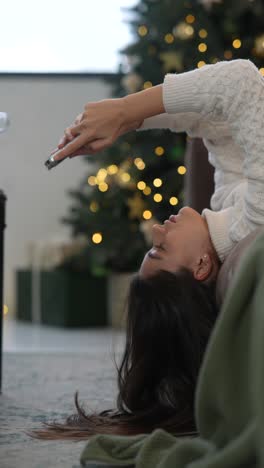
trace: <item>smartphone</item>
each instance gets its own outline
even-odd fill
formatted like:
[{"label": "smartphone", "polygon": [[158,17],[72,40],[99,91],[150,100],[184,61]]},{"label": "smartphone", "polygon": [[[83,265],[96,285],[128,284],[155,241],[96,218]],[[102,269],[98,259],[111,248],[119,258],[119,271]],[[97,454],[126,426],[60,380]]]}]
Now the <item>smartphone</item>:
[{"label": "smartphone", "polygon": [[58,161],[54,160],[54,158],[55,154],[51,155],[45,162],[45,165],[48,169],[49,170],[55,167],[66,159],[67,158],[62,159]]}]

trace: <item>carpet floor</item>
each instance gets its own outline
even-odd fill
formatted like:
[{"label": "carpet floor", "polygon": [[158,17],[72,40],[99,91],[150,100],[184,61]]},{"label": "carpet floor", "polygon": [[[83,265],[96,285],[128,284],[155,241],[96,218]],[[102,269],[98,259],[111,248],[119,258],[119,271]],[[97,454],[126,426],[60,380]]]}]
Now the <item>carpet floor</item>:
[{"label": "carpet floor", "polygon": [[114,354],[118,363],[122,347],[106,350],[106,346],[102,345],[83,353],[5,353],[3,360],[3,382],[2,395],[0,395],[0,468],[76,468],[80,466],[79,457],[87,442],[51,441],[41,441],[30,438],[24,430],[41,427],[41,422],[55,419],[60,420],[75,412],[73,399],[75,391],[79,390],[79,399],[86,409],[102,410],[114,407],[117,393]]}]

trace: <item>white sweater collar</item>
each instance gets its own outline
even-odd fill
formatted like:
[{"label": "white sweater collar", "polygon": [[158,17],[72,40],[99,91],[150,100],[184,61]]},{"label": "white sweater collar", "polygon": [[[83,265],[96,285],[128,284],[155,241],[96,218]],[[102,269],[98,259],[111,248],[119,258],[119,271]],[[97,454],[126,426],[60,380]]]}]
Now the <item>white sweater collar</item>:
[{"label": "white sweater collar", "polygon": [[206,220],[211,238],[213,244],[220,260],[222,263],[235,245],[237,244],[231,240],[229,236],[233,207],[228,207],[228,208],[215,212],[206,208],[202,211],[202,215]]}]

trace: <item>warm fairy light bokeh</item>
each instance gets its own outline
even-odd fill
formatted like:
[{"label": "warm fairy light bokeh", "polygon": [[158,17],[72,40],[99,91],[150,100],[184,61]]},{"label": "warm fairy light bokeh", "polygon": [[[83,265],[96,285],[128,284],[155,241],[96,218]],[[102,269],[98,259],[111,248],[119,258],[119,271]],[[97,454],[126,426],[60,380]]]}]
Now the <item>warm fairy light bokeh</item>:
[{"label": "warm fairy light bokeh", "polygon": [[101,243],[103,238],[101,233],[94,233],[92,236],[92,242],[96,244],[97,244]]}]

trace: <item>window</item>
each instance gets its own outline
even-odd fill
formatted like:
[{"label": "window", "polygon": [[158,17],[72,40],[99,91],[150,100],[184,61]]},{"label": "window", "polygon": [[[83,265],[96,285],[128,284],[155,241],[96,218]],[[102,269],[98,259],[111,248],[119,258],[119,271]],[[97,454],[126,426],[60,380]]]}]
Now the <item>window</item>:
[{"label": "window", "polygon": [[25,73],[74,73],[115,72],[120,61],[118,50],[130,43],[132,39],[129,26],[125,21],[129,15],[120,8],[135,5],[135,0],[48,0],[41,1],[31,0],[7,0],[1,3],[0,16],[0,72]]}]

